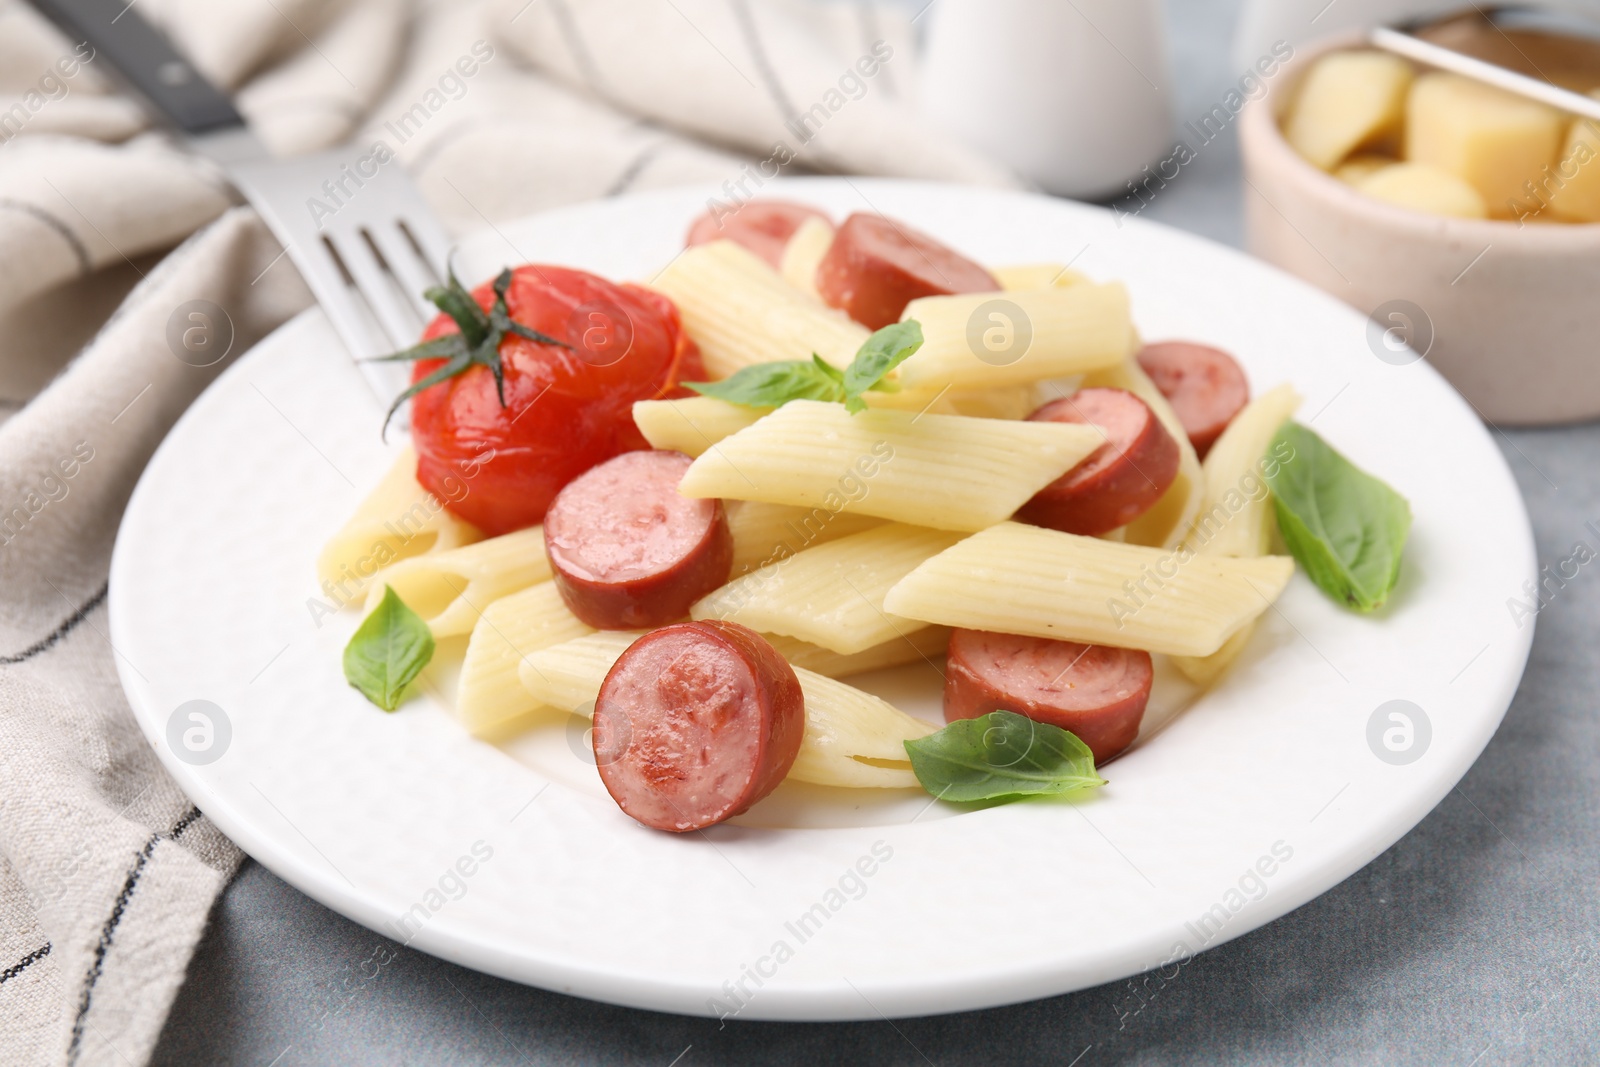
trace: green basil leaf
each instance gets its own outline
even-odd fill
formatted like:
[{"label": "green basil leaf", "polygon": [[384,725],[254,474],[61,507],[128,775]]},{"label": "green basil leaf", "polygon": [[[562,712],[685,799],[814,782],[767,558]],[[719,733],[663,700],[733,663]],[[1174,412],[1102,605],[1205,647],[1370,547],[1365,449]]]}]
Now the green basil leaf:
[{"label": "green basil leaf", "polygon": [[394,711],[400,704],[404,690],[429,662],[434,652],[435,642],[428,624],[400,600],[391,587],[386,586],[383,599],[360,625],[345,649],[343,664],[346,680],[377,706],[387,711]]},{"label": "green basil leaf", "polygon": [[823,360],[819,355],[813,352],[812,359],[814,367],[818,373],[829,380],[839,384],[843,390],[844,372]]},{"label": "green basil leaf", "polygon": [[811,361],[784,361],[752,365],[721,381],[682,383],[697,393],[744,406],[773,408],[798,398],[843,403],[852,414],[867,408],[860,395],[869,390],[896,391],[895,384],[882,379],[922,345],[923,337],[919,323],[911,320],[891,325],[873,333],[859,349],[849,368],[843,372],[813,354]]},{"label": "green basil leaf", "polygon": [[915,319],[889,325],[873,333],[861,347],[843,377],[844,399],[848,411],[855,413],[866,409],[866,405],[860,395],[871,389],[894,392],[894,387],[881,381],[886,375],[921,347],[924,340],[920,325]]},{"label": "green basil leaf", "polygon": [[713,382],[684,382],[686,387],[698,393],[739,405],[766,408],[777,407],[793,399],[809,399],[835,402],[845,398],[838,371],[815,358],[808,361],[784,361],[751,365],[722,380]]},{"label": "green basil leaf", "polygon": [[904,742],[916,777],[929,793],[946,800],[967,802],[1041,795],[1059,795],[1105,784],[1095,771],[1093,756],[1087,745],[1069,731],[1007,711],[998,710],[977,718],[958,720],[929,736]]},{"label": "green basil leaf", "polygon": [[1279,528],[1288,549],[1314,583],[1331,598],[1362,613],[1381,607],[1395,586],[1411,522],[1409,503],[1387,484],[1354,466],[1310,429],[1290,421],[1279,430],[1268,453],[1263,475],[1273,494]]}]

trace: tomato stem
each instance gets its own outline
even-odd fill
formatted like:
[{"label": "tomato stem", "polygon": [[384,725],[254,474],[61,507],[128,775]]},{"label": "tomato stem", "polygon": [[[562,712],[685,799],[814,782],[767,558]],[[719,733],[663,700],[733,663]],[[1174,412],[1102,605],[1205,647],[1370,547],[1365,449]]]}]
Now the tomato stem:
[{"label": "tomato stem", "polygon": [[410,386],[397,397],[386,413],[380,436],[386,440],[387,427],[401,404],[423,390],[442,383],[474,366],[486,366],[494,376],[500,406],[506,407],[503,366],[499,351],[500,344],[509,333],[537,343],[572,349],[571,345],[512,320],[506,302],[506,294],[513,277],[512,271],[505,267],[493,282],[494,301],[486,312],[450,270],[446,286],[428,288],[423,295],[456,323],[459,332],[442,336],[386,356],[374,357],[372,361],[413,361],[427,359],[445,359],[443,365]]}]

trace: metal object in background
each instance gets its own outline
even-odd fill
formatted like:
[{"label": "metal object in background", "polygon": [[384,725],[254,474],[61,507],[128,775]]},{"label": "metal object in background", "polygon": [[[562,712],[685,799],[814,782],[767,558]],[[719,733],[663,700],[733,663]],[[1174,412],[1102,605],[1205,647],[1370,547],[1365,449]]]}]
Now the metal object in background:
[{"label": "metal object in background", "polygon": [[1370,31],[1369,40],[1375,47],[1403,56],[1424,65],[1455,73],[1583,117],[1600,121],[1600,100],[1574,92],[1387,27],[1377,27]]},{"label": "metal object in background", "polygon": [[1243,0],[1234,37],[1232,67],[1241,71],[1280,40],[1298,50],[1302,44],[1377,25],[1402,26],[1412,29],[1465,14],[1490,19],[1504,28],[1520,28],[1529,18],[1545,24],[1560,21],[1573,25],[1600,16],[1600,3],[1595,0],[1531,0],[1519,5],[1494,5],[1464,0],[1322,0]]},{"label": "metal object in background", "polygon": [[[278,238],[351,353],[360,360],[411,346],[435,311],[420,294],[446,277],[448,237],[420,193],[386,148],[364,150],[351,146],[285,160],[274,159],[247,126],[227,95],[214,86],[155,28],[121,0],[34,0],[35,6],[75,40],[87,40],[122,79],[199,154],[217,162]],[[377,397],[385,406],[404,388],[410,371],[407,365],[365,362],[358,364]]]}]

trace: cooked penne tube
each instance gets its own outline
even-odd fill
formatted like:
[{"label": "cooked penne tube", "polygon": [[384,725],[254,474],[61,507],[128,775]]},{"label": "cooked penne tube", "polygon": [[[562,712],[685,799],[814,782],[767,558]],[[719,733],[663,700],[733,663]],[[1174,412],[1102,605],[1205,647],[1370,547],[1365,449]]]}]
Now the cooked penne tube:
[{"label": "cooked penne tube", "polygon": [[686,332],[699,346],[711,377],[721,379],[751,364],[808,358],[814,353],[837,367],[847,367],[870,333],[839,311],[822,306],[788,284],[765,261],[731,241],[721,240],[685,250],[649,284],[676,302]]},{"label": "cooked penne tube", "polygon": [[750,425],[768,413],[769,409],[749,407],[710,397],[701,396],[683,399],[640,401],[633,405],[633,419],[640,432],[653,448],[678,451],[697,458],[722,439]]},{"label": "cooked penne tube", "polygon": [[416,454],[408,444],[397,456],[389,470],[335,535],[325,545],[317,559],[317,576],[327,594],[343,603],[359,599],[374,575],[395,562],[431,552],[442,552],[481,540],[483,535],[476,528],[452,515],[437,498],[416,482]]},{"label": "cooked penne tube", "polygon": [[598,631],[524,655],[517,668],[521,684],[534,702],[572,713],[589,716],[605,676],[622,652],[644,633],[631,631]]},{"label": "cooked penne tube", "polygon": [[855,534],[882,524],[883,520],[870,516],[832,511],[819,507],[810,508],[753,501],[730,501],[725,503],[734,549],[731,577],[737,577],[759,567],[778,562],[810,547]]},{"label": "cooked penne tube", "polygon": [[937,529],[975,531],[1005,520],[1035,493],[1078,463],[1105,441],[1102,432],[1090,426],[872,410],[852,415],[840,404],[793,400],[695,460],[678,487],[685,496],[753,500],[870,515]]},{"label": "cooked penne tube", "polygon": [[1087,276],[1061,263],[1038,263],[991,268],[990,273],[999,283],[1003,290],[1014,291],[1064,287],[1085,283],[1090,280]]},{"label": "cooked penne tube", "polygon": [[1173,549],[1186,537],[1200,508],[1205,484],[1200,462],[1183,426],[1170,404],[1140,367],[1135,359],[1131,358],[1116,366],[1092,372],[1084,377],[1081,387],[1104,387],[1125,389],[1140,397],[1152,409],[1178,445],[1180,456],[1179,471],[1168,489],[1158,502],[1125,528],[1124,539],[1131,544]]},{"label": "cooked penne tube", "polygon": [[800,751],[788,775],[795,780],[829,786],[863,788],[918,788],[903,742],[935,733],[939,727],[908,715],[882,699],[841,682],[801,668],[795,668],[805,698],[806,728]]},{"label": "cooked penne tube", "polygon": [[1201,554],[1246,558],[1266,555],[1276,528],[1274,507],[1262,473],[1276,468],[1286,458],[1268,456],[1268,449],[1281,426],[1296,412],[1301,399],[1290,385],[1282,384],[1252,401],[1238,413],[1212,447],[1203,465],[1205,494],[1187,543]]},{"label": "cooked penne tube", "polygon": [[950,633],[949,627],[920,625],[906,635],[851,655],[843,655],[799,639],[776,634],[763,635],[796,669],[802,668],[830,678],[840,678],[861,673],[936,660],[946,654]]},{"label": "cooked penne tube", "polygon": [[543,648],[594,633],[565,607],[553,582],[543,582],[488,604],[471,633],[462,666],[457,691],[456,714],[468,731],[477,734],[539,706],[520,681],[518,670],[525,656]]},{"label": "cooked penne tube", "polygon": [[1025,418],[1037,408],[1035,383],[978,389],[949,390],[945,395],[952,413],[974,417],[1016,420]]},{"label": "cooked penne tube", "polygon": [[1139,649],[1175,655],[1206,656],[1276,601],[1294,570],[1293,561],[1285,556],[1243,560],[1203,556],[1186,547],[1166,550],[1123,544],[1007,522],[969,537],[918,567],[888,592],[884,610],[899,616],[952,626]]},{"label": "cooked penne tube", "polygon": [[[1282,384],[1248,404],[1233,420],[1211,448],[1203,465],[1206,492],[1197,518],[1186,543],[1200,554],[1249,559],[1267,554],[1276,526],[1273,504],[1262,475],[1285,459],[1266,454],[1276,432],[1296,411],[1301,399],[1289,384]],[[1197,684],[1210,684],[1227,670],[1245,646],[1254,627],[1252,622],[1229,638],[1217,651],[1206,657],[1172,657],[1176,667]]]},{"label": "cooked penne tube", "polygon": [[923,389],[915,390],[896,389],[892,391],[873,390],[863,394],[862,399],[870,409],[905,411],[915,414],[959,414],[949,399],[950,390],[941,388],[930,390]]},{"label": "cooked penne tube", "polygon": [[819,217],[812,216],[805,219],[786,243],[781,259],[780,274],[790,285],[817,301],[821,301],[815,282],[818,267],[833,241],[834,229],[827,221]]},{"label": "cooked penne tube", "polygon": [[1256,621],[1252,620],[1233,634],[1214,652],[1206,656],[1170,656],[1170,662],[1189,680],[1201,686],[1209,686],[1230,668],[1247,645],[1256,628]]},{"label": "cooked penne tube", "polygon": [[[805,697],[806,727],[799,754],[788,776],[796,780],[830,786],[869,788],[909,788],[917,785],[902,743],[934,732],[937,727],[905,714],[883,700],[848,685],[798,667],[795,671]],[[601,632],[529,654],[519,672],[532,698],[542,704],[591,716],[593,703],[612,664],[640,634],[619,632]]]},{"label": "cooked penne tube", "polygon": [[404,561],[387,569],[368,591],[366,610],[371,611],[382,598],[384,585],[392,587],[399,598],[428,623],[436,639],[470,632],[478,621],[481,612],[497,599],[551,578],[541,527],[535,527],[458,548]]},{"label": "cooked penne tube", "polygon": [[[653,448],[679,451],[697,458],[716,444],[770,413],[772,409],[741,405],[707,396],[669,400],[639,401],[633,405],[633,421]],[[974,410],[959,412],[949,397],[952,391],[870,391],[862,397],[870,408],[910,411],[916,413],[968,414],[984,417],[1021,418],[1013,414],[1019,403],[1016,394],[1029,388],[1021,386],[1014,390],[968,390],[961,393]]]},{"label": "cooked penne tube", "polygon": [[750,572],[704,597],[691,608],[691,618],[736,622],[756,630],[796,638],[843,655],[856,654],[919,630],[923,624],[885,614],[882,606],[885,593],[914,568],[960,540],[964,534],[892,523],[805,550],[784,560]]},{"label": "cooked penne tube", "polygon": [[993,386],[1033,382],[1115,365],[1129,358],[1134,340],[1127,290],[1120,284],[1082,284],[1067,287],[996,293],[972,293],[921,298],[908,304],[901,319],[920,322],[925,344],[899,366],[899,382],[907,389],[953,386]]}]

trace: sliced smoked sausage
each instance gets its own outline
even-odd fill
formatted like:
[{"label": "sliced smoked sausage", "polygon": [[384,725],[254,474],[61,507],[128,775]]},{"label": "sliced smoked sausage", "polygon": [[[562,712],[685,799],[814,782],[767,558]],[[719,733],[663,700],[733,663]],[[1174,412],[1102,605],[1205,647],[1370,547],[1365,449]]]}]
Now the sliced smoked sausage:
[{"label": "sliced smoked sausage", "polygon": [[1085,741],[1098,765],[1125,750],[1136,737],[1151,690],[1154,669],[1149,652],[957,628],[950,638],[943,711],[947,722],[984,715],[995,710],[1007,710],[1066,729]]},{"label": "sliced smoked sausage", "polygon": [[597,767],[605,787],[625,813],[649,827],[676,832],[698,830],[743,812],[772,791],[787,774],[797,756],[805,728],[804,697],[791,666],[755,631],[727,621],[684,622],[654,630],[631,645],[609,670],[595,703],[593,741]]},{"label": "sliced smoked sausage", "polygon": [[1027,420],[1093,424],[1106,432],[1107,442],[1032,498],[1016,514],[1021,521],[1066,532],[1094,536],[1128,524],[1156,503],[1176,478],[1180,460],[1178,444],[1146,403],[1129,391],[1112,388],[1088,388],[1045,404],[1029,416]]},{"label": "sliced smoked sausage", "polygon": [[768,199],[753,199],[729,211],[711,210],[700,216],[692,223],[686,238],[686,245],[691,247],[721,239],[731,240],[759,256],[776,269],[780,266],[784,248],[794,233],[807,218],[815,217],[830,221],[826,215],[818,209],[792,202]]},{"label": "sliced smoked sausage", "polygon": [[1000,286],[987,270],[927,235],[876,214],[858,213],[849,216],[838,230],[816,273],[816,286],[825,303],[845,311],[854,320],[875,331],[899,320],[908,302],[921,297],[999,290]]},{"label": "sliced smoked sausage", "polygon": [[1232,356],[1217,348],[1187,341],[1167,341],[1144,346],[1137,358],[1141,367],[1172,406],[1199,457],[1203,458],[1234,417],[1249,402],[1249,385],[1243,370]]},{"label": "sliced smoked sausage", "polygon": [[732,539],[721,500],[683,498],[676,489],[692,459],[674,451],[629,451],[591,469],[565,486],[550,505],[543,526],[547,553],[557,588],[568,608],[585,624],[600,629],[643,629],[685,618],[692,603],[727,581],[732,566]]}]

